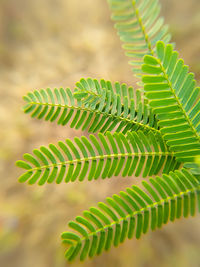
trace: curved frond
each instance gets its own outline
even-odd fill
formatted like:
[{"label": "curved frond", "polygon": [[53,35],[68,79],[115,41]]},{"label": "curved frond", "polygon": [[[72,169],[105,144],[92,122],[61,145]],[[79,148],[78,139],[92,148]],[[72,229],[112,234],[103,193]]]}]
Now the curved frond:
[{"label": "curved frond", "polygon": [[24,154],[25,161],[19,160],[16,164],[27,171],[19,177],[19,182],[24,182],[28,181],[29,185],[37,182],[40,185],[53,182],[60,183],[63,181],[68,182],[73,182],[77,180],[82,181],[87,177],[89,181],[98,179],[100,176],[103,180],[107,177],[117,176],[121,173],[122,176],[132,176],[134,172],[136,177],[142,173],[144,177],[157,174],[162,169],[166,173],[179,167],[179,163],[175,159],[172,152],[169,152],[160,135],[149,132],[147,136],[141,131],[137,132],[128,132],[126,136],[121,133],[113,133],[107,132],[105,136],[99,132],[97,139],[93,134],[88,139],[83,136],[80,138],[75,137],[73,143],[69,138],[64,142],[59,141],[57,145],[50,144],[49,147],[42,146],[38,149],[33,150],[33,154]]},{"label": "curved frond", "polygon": [[156,131],[157,125],[153,114],[150,108],[142,101],[139,90],[134,96],[134,91],[132,87],[129,87],[125,84],[121,84],[117,82],[113,85],[108,81],[103,80],[99,81],[88,78],[87,80],[83,79],[78,83],[75,89],[74,95],[69,88],[65,89],[61,88],[59,89],[35,90],[34,92],[30,92],[23,98],[27,103],[24,107],[24,113],[31,113],[31,116],[40,119],[44,118],[47,121],[57,121],[58,124],[65,125],[70,122],[70,127],[77,129],[82,128],[82,130],[88,129],[89,132],[103,132],[115,130],[117,132],[121,132],[125,133],[129,130],[134,131],[140,129]]},{"label": "curved frond", "polygon": [[188,162],[194,161],[195,156],[200,155],[200,101],[199,97],[200,93],[200,88],[196,87],[196,83],[194,79],[194,74],[188,72],[188,66],[184,65],[184,61],[182,59],[178,59],[178,53],[172,49],[172,44],[165,45],[163,42],[159,41],[156,47],[156,57],[150,56],[148,55],[143,58],[145,63],[142,67],[143,71],[149,74],[143,76],[145,96],[148,98],[150,106],[153,108],[153,111],[156,115],[161,132],[170,148],[174,152],[176,157],[181,161]]},{"label": "curved frond", "polygon": [[116,22],[115,27],[117,30],[121,40],[124,42],[123,47],[126,51],[126,55],[131,58],[129,63],[134,67],[133,71],[137,76],[141,76],[141,66],[143,62],[143,56],[147,54],[154,55],[154,51],[157,40],[162,40],[166,43],[170,42],[171,36],[168,32],[168,26],[164,25],[164,21],[163,17],[159,17],[160,9],[160,5],[158,0],[147,0],[143,1],[139,0],[107,0],[110,6],[112,11],[112,19]]},{"label": "curved frond", "polygon": [[82,262],[87,257],[93,257],[102,253],[103,250],[108,251],[112,245],[116,247],[126,239],[130,239],[134,237],[139,238],[150,230],[154,230],[169,222],[182,217],[194,216],[197,204],[200,213],[200,184],[198,180],[187,171],[183,169],[184,170],[172,172],[168,175],[163,175],[162,177],[150,178],[148,182],[143,181],[143,189],[135,185],[125,191],[121,191],[119,195],[114,195],[107,198],[105,203],[102,202],[98,203],[98,207],[92,207],[88,210],[83,212],[83,216],[77,216],[75,220],[68,223],[70,230],[62,233],[62,242],[68,246],[65,256],[70,262],[79,256]]}]

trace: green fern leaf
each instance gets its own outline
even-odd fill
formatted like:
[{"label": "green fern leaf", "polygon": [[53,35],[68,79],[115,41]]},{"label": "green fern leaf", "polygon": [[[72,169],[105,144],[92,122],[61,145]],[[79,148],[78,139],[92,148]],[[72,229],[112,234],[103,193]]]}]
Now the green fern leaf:
[{"label": "green fern leaf", "polygon": [[123,48],[127,51],[126,55],[131,58],[130,64],[134,67],[133,71],[136,75],[140,77],[142,72],[141,70],[141,66],[143,62],[143,56],[149,54],[154,56],[155,45],[158,40],[162,40],[166,43],[170,42],[171,36],[168,32],[168,26],[164,24],[164,20],[162,17],[158,18],[160,11],[160,5],[158,0],[148,0],[144,1],[138,0],[108,0],[108,2],[112,11],[112,19],[117,22],[115,25],[121,40],[124,42]]},{"label": "green fern leaf", "polygon": [[31,116],[40,119],[44,118],[47,121],[57,121],[58,124],[65,125],[70,121],[70,127],[78,129],[82,126],[82,130],[88,129],[89,132],[101,132],[112,131],[114,128],[116,132],[121,132],[125,133],[129,130],[134,131],[140,129],[157,131],[157,125],[153,114],[151,110],[142,99],[139,91],[136,92],[136,96],[134,96],[134,91],[132,87],[129,87],[125,84],[119,84],[117,81],[114,86],[109,82],[102,79],[99,83],[96,79],[93,80],[89,78],[86,80],[82,78],[75,89],[74,96],[69,88],[65,89],[61,88],[52,90],[50,89],[30,92],[23,98],[27,103],[24,107],[24,113],[31,113]]},{"label": "green fern leaf", "polygon": [[200,102],[199,98],[200,92],[200,88],[195,86],[194,73],[188,73],[188,67],[184,63],[182,59],[178,59],[178,53],[172,49],[172,44],[165,45],[163,42],[159,41],[156,47],[156,57],[150,56],[148,55],[143,58],[145,63],[142,67],[143,71],[148,74],[143,76],[144,87],[145,95],[148,99],[151,106],[159,122],[158,123],[165,140],[167,140],[167,144],[174,153],[178,160],[185,162],[189,162],[194,161],[195,156],[200,155]]},{"label": "green fern leaf", "polygon": [[197,204],[200,213],[200,182],[184,168],[180,171],[170,172],[169,175],[164,174],[162,177],[150,178],[149,181],[143,181],[144,190],[135,185],[125,191],[121,191],[119,195],[113,195],[112,198],[106,198],[106,203],[99,202],[97,208],[91,207],[88,211],[84,211],[82,216],[76,217],[75,221],[70,221],[68,225],[70,230],[62,233],[62,242],[68,246],[65,256],[70,261],[74,260],[78,255],[82,262],[87,256],[92,257],[101,254],[103,250],[109,250],[111,246],[117,246],[121,243],[123,243],[126,238],[130,239],[134,237],[140,239],[141,235],[147,233],[149,229],[154,230],[161,227],[169,222],[182,217],[194,216]]},{"label": "green fern leaf", "polygon": [[175,159],[173,153],[168,151],[168,149],[164,143],[160,134],[151,132],[146,135],[141,131],[137,132],[128,132],[126,136],[121,133],[113,133],[107,132],[105,136],[99,132],[97,139],[93,134],[88,140],[85,136],[79,138],[75,137],[73,143],[70,139],[66,139],[66,142],[58,142],[57,146],[51,144],[47,147],[43,146],[38,149],[33,149],[33,155],[29,154],[24,154],[25,161],[20,160],[16,163],[18,167],[25,169],[25,172],[19,178],[20,183],[28,181],[29,185],[37,182],[41,186],[45,183],[51,183],[55,181],[59,184],[63,181],[68,182],[73,182],[77,180],[82,181],[87,177],[89,181],[100,178],[104,179],[107,177],[117,176],[121,173],[124,176],[132,176],[134,172],[136,177],[142,173],[144,178],[148,175],[155,175],[162,169],[165,173],[178,168],[180,164]]},{"label": "green fern leaf", "polygon": [[[61,88],[36,90],[23,97],[25,101],[24,112],[30,113],[32,117],[65,125],[69,123],[71,128],[86,130],[93,133],[98,133],[98,136],[91,135],[87,138],[83,136],[72,141],[68,139],[55,145],[42,146],[38,149],[34,149],[32,154],[25,153],[22,160],[17,161],[16,165],[25,171],[19,178],[19,182],[31,184],[36,184],[70,182],[110,178],[114,176],[155,176],[162,171],[162,177],[157,176],[146,181],[142,181],[143,187],[134,185],[126,190],[107,198],[105,202],[98,203],[98,207],[92,207],[68,223],[70,229],[62,234],[62,241],[68,247],[65,256],[69,262],[79,257],[82,262],[88,257],[93,257],[107,251],[113,246],[117,246],[128,238],[139,238],[150,230],[154,230],[166,224],[182,217],[194,216],[197,208],[200,213],[200,88],[196,87],[193,73],[189,73],[182,59],[178,59],[178,53],[173,50],[173,44],[167,44],[172,37],[168,33],[168,26],[164,24],[163,18],[159,18],[160,6],[157,0],[108,0],[113,13],[112,19],[116,21],[115,26],[122,41],[127,56],[131,58],[130,63],[136,76],[143,78],[140,85],[144,86],[145,96],[142,89],[134,91],[132,87],[117,82],[113,84],[109,81],[88,78],[80,80],[73,91]],[[178,171],[183,161],[185,167]]]}]

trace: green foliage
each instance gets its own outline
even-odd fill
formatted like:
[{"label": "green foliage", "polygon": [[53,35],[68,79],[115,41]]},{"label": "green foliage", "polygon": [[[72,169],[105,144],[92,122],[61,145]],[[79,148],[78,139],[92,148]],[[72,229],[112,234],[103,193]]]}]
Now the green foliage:
[{"label": "green foliage", "polygon": [[55,181],[59,184],[64,180],[66,182],[78,180],[82,181],[87,177],[89,181],[100,177],[103,179],[122,174],[122,177],[135,175],[137,177],[142,173],[144,177],[157,174],[162,168],[164,173],[168,173],[169,171],[178,168],[180,164],[176,160],[172,152],[169,151],[159,133],[155,134],[150,131],[147,136],[141,131],[136,132],[128,132],[126,136],[121,133],[113,133],[107,132],[105,136],[99,132],[97,139],[93,134],[89,139],[83,136],[80,138],[75,137],[74,142],[69,139],[64,142],[58,142],[57,146],[50,144],[49,147],[42,146],[38,149],[33,150],[33,155],[29,154],[24,154],[25,161],[17,161],[17,166],[26,170],[26,172],[20,176],[19,181],[24,182],[28,181],[29,184],[37,183],[42,186],[45,182],[51,183]]},{"label": "green foliage", "polygon": [[133,87],[117,82],[113,84],[109,81],[92,79],[81,79],[72,92],[69,88],[38,90],[28,93],[24,98],[26,104],[24,108],[24,113],[30,113],[32,117],[64,125],[69,124],[76,129],[86,130],[98,135],[83,136],[72,141],[67,138],[65,142],[59,141],[57,145],[51,144],[47,147],[43,146],[33,150],[33,154],[24,153],[24,160],[17,161],[16,165],[25,171],[19,178],[19,182],[37,183],[41,185],[54,182],[58,183],[110,178],[114,176],[152,176],[148,181],[142,180],[143,188],[134,185],[111,198],[106,198],[106,203],[100,202],[97,208],[93,207],[69,223],[70,230],[62,234],[63,243],[67,245],[66,257],[70,262],[78,256],[80,260],[100,254],[104,250],[109,250],[111,246],[117,246],[127,238],[139,238],[150,229],[155,230],[168,222],[183,217],[194,216],[197,204],[200,212],[200,88],[196,86],[193,74],[189,72],[182,59],[178,59],[178,53],[173,50],[173,44],[167,44],[170,40],[170,36],[167,32],[167,26],[163,26],[163,19],[159,17],[160,7],[157,0],[108,0],[113,13],[113,19],[117,21],[115,26],[123,42],[128,56],[136,58],[129,63],[134,66],[134,70],[142,79],[140,84],[142,88],[134,91]]},{"label": "green foliage", "polygon": [[184,164],[184,167],[190,169],[190,172],[195,175],[199,177],[200,180],[200,156],[198,156],[195,158],[195,162],[191,162],[187,163]]},{"label": "green foliage", "polygon": [[117,246],[127,238],[130,239],[134,236],[138,239],[150,230],[154,230],[157,228],[161,228],[163,224],[166,224],[182,217],[194,216],[197,204],[200,212],[200,184],[198,180],[186,170],[182,169],[181,171],[169,172],[171,174],[149,179],[149,182],[143,180],[143,186],[146,191],[135,185],[125,191],[121,191],[119,195],[114,194],[111,198],[106,198],[106,203],[102,202],[98,203],[98,208],[92,207],[87,211],[83,211],[83,216],[77,216],[74,221],[70,221],[68,224],[72,231],[63,232],[62,235],[63,242],[69,246],[65,255],[69,262],[79,255],[82,262],[87,256],[92,257],[101,254],[103,250],[109,250],[111,246]]},{"label": "green foliage", "polygon": [[141,93],[137,90],[135,95],[132,87],[129,87],[125,84],[121,84],[117,82],[113,86],[110,81],[101,80],[100,82],[95,79],[88,78],[87,80],[81,79],[74,91],[74,94],[69,88],[63,89],[63,88],[51,90],[49,88],[45,90],[43,89],[28,93],[24,98],[27,103],[24,107],[24,113],[31,113],[31,117],[35,117],[39,119],[43,118],[47,121],[53,122],[57,120],[57,123],[64,126],[69,122],[71,128],[79,129],[81,126],[83,130],[89,129],[87,130],[94,133],[98,131],[103,133],[107,131],[111,131],[115,128],[116,132],[122,131],[124,134],[129,130],[136,130],[142,128],[147,130],[153,130],[157,128],[155,119],[151,109],[141,98]]},{"label": "green foliage", "polygon": [[121,39],[124,43],[122,47],[126,50],[126,55],[132,59],[128,62],[134,67],[133,71],[136,75],[140,77],[142,72],[141,70],[141,66],[143,63],[143,59],[144,55],[154,55],[156,43],[157,41],[162,40],[166,43],[170,42],[171,36],[168,32],[168,26],[164,25],[164,21],[163,17],[159,17],[160,9],[160,5],[158,0],[147,0],[143,1],[139,0],[107,0],[110,6],[112,11],[112,19],[116,22],[115,26]]},{"label": "green foliage", "polygon": [[143,58],[145,63],[142,67],[143,71],[149,74],[143,76],[145,96],[149,99],[149,103],[152,108],[154,113],[159,121],[160,130],[171,150],[175,152],[175,156],[180,160],[184,162],[193,162],[196,155],[200,155],[200,111],[199,113],[200,105],[199,97],[200,93],[200,88],[196,86],[193,73],[188,73],[188,66],[184,65],[184,61],[182,59],[178,59],[178,53],[172,49],[172,44],[165,45],[163,42],[159,41],[156,47],[156,55],[155,57],[147,55]]}]

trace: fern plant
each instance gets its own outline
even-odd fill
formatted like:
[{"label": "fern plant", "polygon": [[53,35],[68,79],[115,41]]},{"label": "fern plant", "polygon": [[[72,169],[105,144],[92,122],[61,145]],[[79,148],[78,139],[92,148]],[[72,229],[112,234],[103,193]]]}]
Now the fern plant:
[{"label": "fern plant", "polygon": [[129,85],[88,78],[78,81],[73,91],[68,88],[37,90],[28,93],[24,98],[25,102],[24,111],[35,118],[57,123],[63,126],[67,124],[76,129],[88,130],[91,134],[87,139],[84,135],[80,138],[76,137],[72,140],[59,141],[56,145],[42,146],[38,149],[34,149],[32,154],[24,154],[24,160],[17,161],[17,166],[26,170],[19,178],[19,182],[37,183],[41,185],[54,182],[58,184],[78,181],[103,179],[115,176],[134,176],[151,177],[142,181],[142,187],[134,185],[116,194],[88,210],[68,223],[69,229],[61,235],[63,242],[67,247],[65,256],[70,262],[79,255],[81,261],[99,254],[104,250],[109,250],[111,246],[117,246],[127,238],[138,238],[150,230],[155,230],[170,221],[183,217],[194,216],[197,208],[200,212],[200,94],[200,88],[196,86],[193,73],[189,73],[188,68],[178,56],[173,44],[169,44],[170,38],[167,27],[159,16],[160,6],[157,0],[108,0],[112,13],[112,17],[116,22],[115,26],[122,41],[127,56],[133,58],[129,63],[134,67],[133,72],[140,78],[139,89],[135,90]]}]

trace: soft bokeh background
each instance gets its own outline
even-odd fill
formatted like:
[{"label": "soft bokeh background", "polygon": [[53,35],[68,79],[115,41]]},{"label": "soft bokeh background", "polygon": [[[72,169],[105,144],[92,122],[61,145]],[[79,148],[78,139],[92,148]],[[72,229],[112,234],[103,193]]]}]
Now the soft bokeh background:
[{"label": "soft bokeh background", "polygon": [[[14,166],[14,162],[21,157],[23,153],[30,152],[33,148],[70,137],[83,134],[67,127],[59,127],[54,123],[44,123],[23,114],[20,108],[23,104],[22,97],[28,90],[50,87],[72,86],[82,77],[106,78],[115,81],[126,82],[134,85],[134,79],[122,50],[120,42],[114,30],[106,0],[27,0],[0,0],[0,174],[0,267],[61,267],[68,266],[63,257],[64,249],[60,243],[60,233],[66,229],[67,221],[79,214],[85,209],[115,192],[119,191],[132,183],[134,178],[118,178],[102,181],[55,185],[47,185],[42,187],[23,185],[19,184],[16,178],[21,172]],[[149,267],[195,267],[200,266],[200,221],[198,215],[195,219],[179,220],[173,224],[169,224],[162,229],[155,232],[150,232],[139,241],[131,240],[115,249],[83,264],[77,262],[73,265],[88,267],[95,266],[122,267],[140,266]],[[162,0],[163,7],[162,11],[173,35],[173,39],[177,44],[177,48],[199,80],[200,72],[200,0],[185,1],[179,0]]]}]

